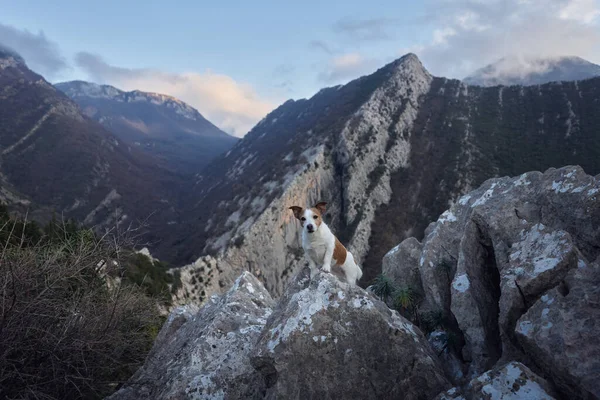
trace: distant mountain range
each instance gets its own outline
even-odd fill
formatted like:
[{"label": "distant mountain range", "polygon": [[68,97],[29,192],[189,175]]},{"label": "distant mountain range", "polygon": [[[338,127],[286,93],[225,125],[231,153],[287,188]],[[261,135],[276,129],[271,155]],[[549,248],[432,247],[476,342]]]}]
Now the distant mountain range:
[{"label": "distant mountain range", "polygon": [[600,75],[600,66],[578,57],[555,57],[543,58],[513,56],[503,58],[496,62],[478,70],[463,80],[467,84],[471,85],[486,86],[535,85],[558,81],[571,81],[589,79]]},{"label": "distant mountain range", "polygon": [[148,232],[160,231],[160,227],[177,218],[181,188],[186,186],[180,175],[160,166],[155,158],[126,143],[83,114],[77,105],[43,78],[30,70],[22,59],[9,52],[0,52],[0,154],[1,200],[14,208],[28,211],[31,217],[42,220],[47,219],[54,213],[59,217],[72,217],[89,225],[106,227],[143,221],[152,215]]},{"label": "distant mountain range", "polygon": [[137,91],[126,92],[109,85],[102,85],[81,81],[71,81],[54,85],[76,102],[87,116],[98,122],[124,142],[157,157],[170,169],[185,174],[196,174],[217,155],[230,149],[239,139],[229,135],[218,128],[206,119],[194,108],[175,98],[160,94]]}]

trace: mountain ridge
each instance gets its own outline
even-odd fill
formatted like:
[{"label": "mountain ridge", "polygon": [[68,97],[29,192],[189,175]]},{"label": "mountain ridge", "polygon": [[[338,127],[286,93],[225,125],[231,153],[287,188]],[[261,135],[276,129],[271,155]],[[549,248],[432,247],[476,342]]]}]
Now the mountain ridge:
[{"label": "mountain ridge", "polygon": [[100,123],[108,130],[127,143],[161,160],[167,168],[185,175],[195,175],[216,156],[230,149],[239,139],[224,132],[209,121],[196,109],[173,96],[136,90],[126,92],[109,85],[101,85],[84,81],[71,81],[55,84],[57,88],[66,94],[79,105],[87,116]]},{"label": "mountain ridge", "polygon": [[[323,89],[309,99],[285,102],[260,122],[230,151],[220,156],[204,170],[191,190],[196,204],[183,212],[194,224],[180,220],[172,242],[164,242],[154,250],[159,258],[172,257],[180,263],[191,262],[182,272],[182,278],[200,299],[232,282],[237,271],[247,270],[258,276],[275,296],[279,295],[288,278],[304,264],[296,223],[287,209],[291,205],[307,206],[318,200],[329,201],[326,221],[363,267],[365,273],[361,285],[368,285],[381,268],[381,259],[388,250],[407,237],[423,238],[428,223],[462,195],[489,178],[564,165],[580,165],[589,173],[600,173],[600,143],[595,134],[595,124],[600,122],[600,111],[592,106],[600,97],[600,78],[527,87],[519,86],[486,88],[468,85],[461,81],[431,76],[416,56],[410,54],[381,68],[372,74],[337,87]],[[202,284],[193,284],[200,275]]]},{"label": "mountain ridge", "polygon": [[184,185],[180,177],[157,165],[155,159],[126,144],[82,113],[78,105],[36,73],[30,70],[23,59],[16,59],[12,53],[2,52],[0,56],[0,84],[3,89],[0,96],[0,163],[2,198],[12,208],[28,212],[31,218],[43,221],[48,220],[54,213],[83,222],[100,230],[131,223],[135,225],[153,215],[146,232],[146,239],[153,240],[162,225],[173,219],[177,212],[179,197],[176,188]]}]

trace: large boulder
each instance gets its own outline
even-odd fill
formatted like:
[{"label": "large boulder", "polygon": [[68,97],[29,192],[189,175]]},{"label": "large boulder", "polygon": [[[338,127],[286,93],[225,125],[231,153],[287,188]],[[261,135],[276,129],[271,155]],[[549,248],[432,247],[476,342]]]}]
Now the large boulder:
[{"label": "large boulder", "polygon": [[[578,266],[588,265],[600,256],[600,178],[587,175],[580,167],[569,166],[544,172],[530,172],[514,178],[505,177],[488,180],[481,187],[462,197],[434,223],[429,226],[421,243],[409,238],[386,255],[385,270],[397,286],[411,286],[423,288],[424,299],[418,304],[421,315],[431,312],[444,314],[445,329],[461,336],[463,345],[460,355],[467,365],[469,379],[506,362],[517,360],[553,379],[564,396],[587,396],[588,392],[598,396],[594,384],[600,376],[594,362],[600,342],[594,339],[597,335],[591,306],[586,303],[595,287],[591,278],[585,290],[581,281],[576,281]],[[555,302],[553,307],[565,306],[560,313],[563,323],[556,322],[552,336],[546,337],[540,312],[549,307],[540,305],[540,299],[566,290],[570,282],[580,290],[563,302]],[[520,319],[535,303],[537,315],[525,319],[525,331],[519,331]],[[586,315],[585,339],[576,335],[583,320],[569,320],[575,316]],[[582,367],[578,369],[575,360],[583,356]],[[577,352],[572,352],[569,346],[577,347]],[[565,362],[565,357],[573,361]]]},{"label": "large boulder", "polygon": [[383,398],[414,399],[430,399],[450,386],[440,365],[422,333],[408,321],[361,288],[344,283],[331,274],[319,273],[310,280],[310,271],[306,268],[289,284],[262,333],[251,358],[252,365],[263,375],[267,399],[379,399]]},{"label": "large boulder", "polygon": [[516,335],[525,352],[532,355],[535,361],[544,371],[569,398],[600,398],[600,265],[581,262],[579,267],[570,272],[563,284],[547,292],[519,319],[516,329]]},{"label": "large boulder", "polygon": [[535,374],[523,364],[516,362],[512,362],[486,372],[480,376],[471,380],[467,386],[463,389],[455,387],[437,396],[435,400],[554,400],[556,395],[551,385],[545,380]]},{"label": "large boulder", "polygon": [[110,397],[111,400],[158,399],[221,399],[262,398],[261,377],[251,366],[249,355],[272,310],[274,303],[270,295],[259,281],[248,272],[244,272],[235,282],[231,289],[222,296],[214,296],[199,310],[190,306],[179,307],[171,313],[158,336],[153,348],[144,365],[123,388]]}]

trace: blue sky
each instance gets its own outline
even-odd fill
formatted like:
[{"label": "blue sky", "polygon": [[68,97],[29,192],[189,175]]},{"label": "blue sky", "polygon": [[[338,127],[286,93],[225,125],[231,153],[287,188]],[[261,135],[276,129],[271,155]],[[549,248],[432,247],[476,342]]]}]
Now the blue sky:
[{"label": "blue sky", "polygon": [[473,70],[508,54],[579,55],[598,63],[598,0],[549,0],[542,5],[534,0],[467,0],[387,1],[369,2],[352,0],[287,2],[275,1],[229,1],[213,2],[181,0],[173,2],[128,0],[82,1],[0,0],[0,43],[21,53],[31,67],[51,81],[82,79],[111,84],[126,90],[136,89],[163,92],[183,99],[225,130],[241,136],[269,111],[288,98],[309,97],[322,87],[338,84],[371,72],[410,51],[416,53],[433,74],[461,78]]}]

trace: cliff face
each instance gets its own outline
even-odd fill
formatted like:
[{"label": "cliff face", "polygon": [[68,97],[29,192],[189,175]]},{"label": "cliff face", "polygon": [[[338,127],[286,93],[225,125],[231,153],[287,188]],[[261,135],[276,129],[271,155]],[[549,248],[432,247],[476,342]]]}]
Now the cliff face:
[{"label": "cliff face", "polygon": [[[600,173],[600,139],[595,128],[600,122],[600,110],[596,106],[600,97],[600,79],[525,87],[470,87],[459,81],[432,77],[414,55],[407,55],[370,75],[341,86],[322,90],[311,99],[287,102],[270,114],[230,151],[211,164],[198,178],[193,194],[195,206],[182,213],[186,219],[173,226],[174,241],[165,241],[157,249],[159,258],[196,263],[185,268],[185,274],[201,276],[204,284],[182,289],[182,293],[205,290],[204,296],[229,284],[241,270],[249,270],[259,277],[272,294],[279,295],[288,279],[303,263],[297,224],[287,207],[294,205],[308,205],[318,200],[330,202],[326,220],[363,266],[364,273],[362,284],[367,285],[380,270],[381,257],[395,244],[408,237],[422,238],[427,224],[465,193],[489,178],[571,164],[581,165],[588,173]],[[200,272],[207,262],[199,257],[212,254],[211,276]]]}]

